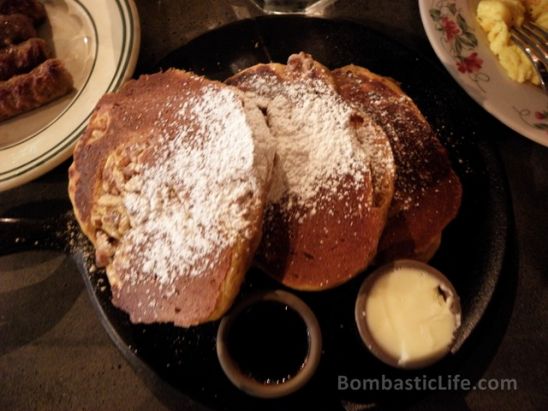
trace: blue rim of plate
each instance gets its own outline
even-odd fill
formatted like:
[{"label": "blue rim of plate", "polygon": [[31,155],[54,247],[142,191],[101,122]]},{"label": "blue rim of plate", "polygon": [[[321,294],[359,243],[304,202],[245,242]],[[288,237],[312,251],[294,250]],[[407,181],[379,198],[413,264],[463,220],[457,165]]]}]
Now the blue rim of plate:
[{"label": "blue rim of plate", "polygon": [[[0,172],[0,191],[9,189],[25,183],[45,173],[69,157],[74,144],[84,130],[93,110],[94,104],[86,116],[72,131],[53,146],[29,160],[10,169]],[[105,92],[111,92],[115,90],[132,75],[137,61],[140,42],[140,23],[136,6],[133,0],[114,0],[122,25],[122,49],[119,54],[115,72]],[[4,149],[12,148],[32,139],[61,119],[70,107],[74,105],[82,91],[87,86],[97,59],[97,53],[92,64],[92,69],[82,88],[68,106],[52,121],[36,133]],[[91,17],[91,13],[80,0],[73,0],[84,12],[90,19],[93,25],[97,51],[99,49],[98,30],[95,22]],[[49,162],[41,173],[34,175],[33,171]]]}]

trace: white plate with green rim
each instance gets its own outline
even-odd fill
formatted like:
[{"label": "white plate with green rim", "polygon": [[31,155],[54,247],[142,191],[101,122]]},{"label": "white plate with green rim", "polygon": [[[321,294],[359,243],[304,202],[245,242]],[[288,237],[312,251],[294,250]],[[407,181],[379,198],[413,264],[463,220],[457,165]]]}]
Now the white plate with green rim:
[{"label": "white plate with green rim", "polygon": [[103,94],[114,91],[133,74],[138,56],[140,43],[140,25],[137,10],[133,0],[44,0],[49,20],[40,29],[40,36],[49,41],[57,58],[61,59],[74,78],[75,90],[70,94],[45,106],[0,123],[0,191],[7,190],[25,183],[47,172],[70,157],[75,143],[83,131],[96,104]]},{"label": "white plate with green rim", "polygon": [[435,52],[448,71],[468,94],[487,111],[503,123],[525,137],[548,147],[548,97],[541,89],[530,84],[519,84],[509,78],[491,51],[485,34],[477,22],[476,10],[479,0],[418,0],[422,22],[429,40]]}]

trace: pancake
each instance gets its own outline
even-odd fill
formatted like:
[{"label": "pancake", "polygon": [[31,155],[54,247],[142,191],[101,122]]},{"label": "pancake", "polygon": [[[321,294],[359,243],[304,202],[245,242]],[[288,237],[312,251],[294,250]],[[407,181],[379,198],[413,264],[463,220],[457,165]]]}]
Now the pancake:
[{"label": "pancake", "polygon": [[112,291],[112,303],[127,312],[134,323],[169,322],[186,327],[217,319],[228,309],[237,294],[260,238],[263,213],[272,173],[273,158],[270,134],[259,109],[236,89],[177,69],[129,80],[117,93],[105,95],[98,103],[85,133],[76,146],[69,174],[69,193],[79,225],[95,246],[97,264],[105,267]]},{"label": "pancake", "polygon": [[349,280],[366,268],[375,256],[379,239],[385,224],[393,190],[394,166],[390,145],[383,131],[364,112],[354,109],[338,95],[333,78],[329,70],[305,53],[289,56],[287,65],[273,63],[256,65],[240,72],[225,82],[236,86],[257,102],[264,114],[276,144],[277,158],[263,229],[264,234],[256,256],[256,264],[274,278],[290,288],[314,291],[335,287]]},{"label": "pancake", "polygon": [[426,120],[414,103],[393,80],[377,75],[362,67],[351,65],[332,71],[340,94],[355,107],[368,113],[384,130],[390,141],[396,164],[397,171],[394,195],[385,229],[379,244],[377,260],[381,262],[401,258],[414,258],[427,261],[433,256],[440,244],[442,231],[456,216],[460,207],[462,191],[461,184],[451,165],[447,152]]}]

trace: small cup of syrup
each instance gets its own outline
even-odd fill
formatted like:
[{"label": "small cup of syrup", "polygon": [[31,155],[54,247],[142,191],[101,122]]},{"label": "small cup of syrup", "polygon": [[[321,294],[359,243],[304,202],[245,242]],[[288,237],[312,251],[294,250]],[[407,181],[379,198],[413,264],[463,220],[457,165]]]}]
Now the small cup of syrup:
[{"label": "small cup of syrup", "polygon": [[279,290],[253,294],[238,305],[221,322],[217,336],[217,354],[223,370],[229,379],[236,387],[250,395],[263,398],[273,398],[285,396],[301,388],[313,375],[320,361],[322,340],[319,324],[314,314],[304,302],[293,294]]}]

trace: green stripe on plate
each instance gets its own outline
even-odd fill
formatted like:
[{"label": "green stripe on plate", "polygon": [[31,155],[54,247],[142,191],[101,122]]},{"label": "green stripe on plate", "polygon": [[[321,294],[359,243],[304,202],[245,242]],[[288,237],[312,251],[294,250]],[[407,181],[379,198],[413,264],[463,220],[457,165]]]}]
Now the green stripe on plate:
[{"label": "green stripe on plate", "polygon": [[[10,145],[0,148],[0,151],[4,151],[10,149],[26,142],[35,137],[39,135],[52,126],[74,105],[79,97],[85,89],[88,84],[91,77],[96,64],[98,51],[99,47],[98,33],[96,24],[89,11],[79,0],[74,0],[84,11],[84,13],[88,15],[89,19],[91,22],[94,31],[96,48],[91,69],[89,74],[86,79],[83,85],[76,95],[67,107],[53,120],[41,129],[33,134],[27,137],[22,140]],[[0,173],[2,175],[10,172],[12,170]]]},{"label": "green stripe on plate", "polygon": [[[117,66],[117,69],[108,87],[106,92],[112,91],[118,87],[124,79],[131,57],[131,52],[133,48],[134,37],[134,18],[131,7],[128,0],[114,0],[121,14],[123,27],[122,50]],[[68,136],[36,158],[0,174],[3,175],[17,171],[18,172],[7,177],[0,178],[0,182],[8,181],[29,172],[45,163],[57,155],[71,145],[80,135],[84,129],[91,114],[91,111],[86,117]],[[74,0],[81,6],[89,13],[78,0]],[[127,29],[129,24],[129,33]]]}]

